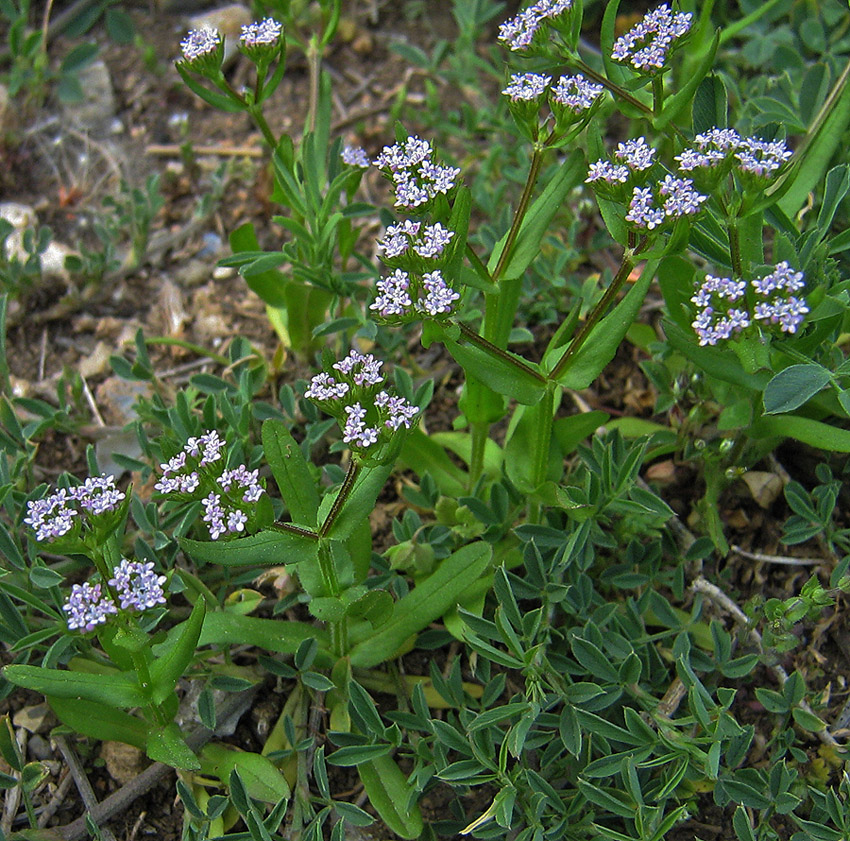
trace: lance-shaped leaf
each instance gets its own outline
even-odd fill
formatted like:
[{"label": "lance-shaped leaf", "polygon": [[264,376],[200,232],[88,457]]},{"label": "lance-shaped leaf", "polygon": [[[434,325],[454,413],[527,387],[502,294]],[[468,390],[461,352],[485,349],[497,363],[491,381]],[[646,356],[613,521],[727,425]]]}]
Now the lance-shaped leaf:
[{"label": "lance-shaped leaf", "polygon": [[[546,186],[542,193],[530,206],[523,220],[507,264],[502,273],[500,280],[510,280],[520,277],[539,252],[541,242],[547,231],[554,216],[563,203],[568,192],[583,181],[586,173],[586,165],[583,152],[577,148],[569,156]],[[488,271],[492,274],[499,262],[508,236],[507,232],[495,247],[488,264]]]},{"label": "lance-shaped leaf", "polygon": [[190,89],[207,103],[220,110],[233,113],[244,110],[244,107],[229,96],[220,92],[206,88],[194,75],[183,66],[182,62],[176,62],[176,67],[183,80]]},{"label": "lance-shaped leaf", "polygon": [[264,452],[282,497],[294,521],[315,527],[319,501],[319,497],[315,482],[300,447],[282,421],[268,418],[262,425],[262,440]]},{"label": "lance-shaped leaf", "polygon": [[850,452],[850,431],[809,418],[785,414],[781,414],[760,418],[747,432],[753,438],[779,437],[784,438],[790,437],[816,448],[836,452]]},{"label": "lance-shaped leaf", "polygon": [[684,85],[671,97],[665,103],[661,114],[652,120],[656,129],[662,130],[680,115],[691,102],[698,87],[712,67],[719,43],[720,31],[718,30],[695,71]]},{"label": "lance-shaped leaf", "polygon": [[277,564],[294,564],[311,558],[315,559],[317,543],[316,538],[291,531],[281,531],[269,529],[247,537],[217,542],[211,541],[198,541],[186,538],[178,538],[181,547],[194,559],[226,566],[257,566]]},{"label": "lance-shaped leaf", "polygon": [[[615,308],[595,326],[558,381],[564,387],[578,390],[588,387],[614,357],[621,342],[634,321],[641,306],[658,264],[658,260],[649,260],[645,266],[639,278]],[[556,364],[558,358],[552,358],[552,365]]]},{"label": "lance-shaped leaf", "polygon": [[284,777],[275,765],[266,757],[256,753],[243,751],[218,743],[211,743],[205,746],[200,756],[201,769],[204,774],[217,777],[222,783],[227,784],[234,769],[238,770],[239,775],[250,798],[273,805],[290,797],[290,788]]},{"label": "lance-shaped leaf", "polygon": [[390,756],[382,756],[357,765],[358,772],[369,800],[388,828],[403,839],[417,839],[423,831],[423,822],[419,805],[414,801],[409,808],[408,804],[413,800],[413,789],[396,763]]},{"label": "lance-shaped leaf", "polygon": [[161,704],[173,693],[176,683],[183,675],[194,655],[203,625],[206,608],[206,601],[201,597],[196,602],[190,616],[180,627],[179,635],[176,642],[167,653],[155,660],[150,667],[152,686],[152,699],[155,704]]},{"label": "lance-shaped leaf", "polygon": [[[286,303],[284,292],[286,286],[289,281],[283,273],[272,267],[266,267],[263,271],[247,272],[242,275],[250,289],[256,293],[265,303],[275,307],[283,307]],[[246,257],[252,254],[264,256],[260,249],[253,224],[249,222],[238,227],[231,233],[229,239],[235,257],[228,265],[242,265],[239,257]]]},{"label": "lance-shaped leaf", "polygon": [[39,692],[48,697],[73,698],[91,701],[115,708],[125,708],[148,705],[149,701],[134,674],[91,674],[66,670],[50,669],[25,665],[11,665],[4,668],[3,676],[13,684]]},{"label": "lance-shaped leaf", "polygon": [[95,739],[116,741],[136,747],[141,750],[145,749],[148,733],[148,725],[140,719],[121,710],[97,702],[51,696],[47,699],[51,708],[62,723],[70,727],[78,733]]},{"label": "lance-shaped leaf", "polygon": [[812,397],[828,385],[832,377],[830,371],[820,365],[812,363],[792,365],[776,374],[767,385],[763,395],[764,409],[766,414],[777,414],[792,411],[805,403]]},{"label": "lance-shaped leaf", "polygon": [[391,657],[408,638],[422,630],[456,605],[464,590],[476,582],[489,565],[493,550],[487,543],[477,542],[463,547],[444,560],[436,572],[420,583],[408,594],[396,603],[391,618],[374,633],[355,646],[350,653],[352,666],[367,668],[375,666]]},{"label": "lance-shaped leaf", "polygon": [[177,724],[172,722],[165,727],[152,729],[149,733],[146,745],[146,752],[149,758],[176,768],[190,770],[196,770],[200,769],[200,763],[194,753],[185,742],[183,735]]}]

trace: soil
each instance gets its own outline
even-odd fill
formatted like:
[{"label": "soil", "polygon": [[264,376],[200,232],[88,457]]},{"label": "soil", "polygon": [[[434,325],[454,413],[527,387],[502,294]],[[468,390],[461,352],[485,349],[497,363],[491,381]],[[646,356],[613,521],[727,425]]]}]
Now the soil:
[{"label": "soil", "polygon": [[[79,404],[88,407],[91,422],[62,432],[49,432],[39,444],[36,479],[49,482],[63,471],[86,473],[86,448],[125,424],[126,387],[109,371],[109,354],[131,355],[134,333],[178,339],[222,354],[233,336],[245,336],[286,383],[307,376],[311,369],[291,356],[281,356],[262,301],[231,271],[216,270],[217,261],[228,254],[227,234],[245,222],[254,222],[261,246],[273,248],[281,233],[272,223],[271,183],[261,158],[261,138],[245,117],[215,112],[186,89],[172,66],[186,19],[165,3],[159,7],[129,6],[138,37],[133,47],[113,43],[99,24],[88,37],[97,40],[114,89],[116,132],[97,137],[70,124],[60,106],[51,100],[13,125],[0,178],[0,199],[32,205],[59,242],[95,249],[94,222],[121,179],[137,186],[156,173],[165,202],[153,221],[150,253],[137,269],[113,271],[108,282],[75,289],[62,277],[32,290],[9,310],[8,355],[15,394],[55,402],[57,382],[67,372],[84,372]],[[323,58],[334,84],[333,132],[376,153],[391,134],[401,91],[411,115],[423,84],[389,45],[394,39],[428,48],[430,40],[452,36],[451,2],[408,4],[365,0],[347,3],[342,33]],[[837,608],[813,629],[784,664],[788,672],[799,667],[811,688],[824,692],[823,718],[834,721],[849,695],[843,675],[850,663],[847,621]],[[625,344],[593,390],[580,395],[586,404],[611,414],[652,418],[656,393],[638,366],[645,354]],[[180,839],[184,815],[170,775],[133,803],[108,825],[119,841]],[[721,514],[735,543],[752,552],[775,552],[786,509],[782,500],[764,510],[740,483],[721,499]],[[724,585],[742,604],[751,594],[786,597],[798,591],[812,569],[759,564],[734,554],[723,572]],[[303,57],[292,54],[285,77],[268,110],[273,130],[298,131],[308,107],[308,74]],[[456,414],[458,376],[453,361],[436,346],[413,360],[436,379],[438,390],[428,414],[429,430],[449,429]],[[263,730],[283,706],[282,686],[265,685],[230,740],[242,748],[260,750]],[[182,347],[159,343],[149,349],[152,365],[175,389],[198,371],[220,372],[220,367]],[[688,464],[655,464],[660,489],[685,524],[701,491]],[[423,799],[423,812],[429,821],[456,819],[458,809],[471,820],[489,805],[494,792],[482,787],[458,802],[448,788],[437,788]],[[676,828],[670,839],[720,841],[733,838],[728,816],[707,797],[698,817]],[[121,771],[87,740],[74,741],[98,801],[120,787]],[[391,520],[402,510],[403,475],[385,489],[373,518],[377,549],[392,543]],[[797,445],[776,455],[793,477],[811,488],[817,455]],[[198,223],[194,217],[200,196],[211,191],[222,163],[229,163],[225,184],[211,214]],[[49,823],[63,827],[84,813],[72,785]],[[48,750],[53,774],[37,799],[45,803],[68,771],[59,753]],[[356,778],[339,768],[331,786],[362,805]],[[39,704],[40,696],[17,691],[0,703],[0,714]],[[50,44],[53,67],[80,41],[59,36]],[[386,190],[377,173],[368,173],[365,192],[379,203]],[[246,81],[247,62],[237,60],[228,72],[235,87]],[[543,348],[549,327],[535,327],[536,346]],[[427,673],[427,663],[407,662],[410,674]],[[351,837],[390,839],[386,829]],[[53,15],[66,11],[57,1]]]}]

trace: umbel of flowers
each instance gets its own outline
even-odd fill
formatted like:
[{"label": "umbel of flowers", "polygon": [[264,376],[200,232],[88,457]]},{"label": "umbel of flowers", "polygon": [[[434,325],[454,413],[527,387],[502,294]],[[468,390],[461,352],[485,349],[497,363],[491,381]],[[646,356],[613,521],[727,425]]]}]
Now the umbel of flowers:
[{"label": "umbel of flowers", "polygon": [[164,474],[154,487],[160,493],[179,500],[200,499],[204,512],[202,519],[207,525],[211,537],[214,541],[223,535],[243,532],[256,513],[257,503],[265,492],[258,477],[258,470],[250,471],[243,463],[232,469],[225,469],[223,453],[226,443],[214,429],[198,437],[190,438],[181,451],[160,466]]},{"label": "umbel of flowers", "polygon": [[794,271],[786,261],[781,261],[767,276],[750,281],[751,292],[748,298],[753,302],[752,309],[747,303],[747,281],[709,275],[699,284],[690,300],[698,307],[698,314],[692,324],[702,346],[715,345],[722,340],[726,340],[756,323],[767,329],[776,325],[781,332],[793,334],[798,330],[809,310],[805,298],[795,295],[805,287],[803,272]]},{"label": "umbel of flowers", "polygon": [[632,228],[642,233],[653,231],[680,218],[698,214],[708,197],[696,191],[693,180],[675,177],[667,172],[662,179],[653,178],[653,169],[656,165],[656,150],[648,145],[643,136],[619,144],[612,156],[612,160],[600,159],[590,165],[586,181],[603,197],[629,206],[625,218]]},{"label": "umbel of flowers", "polygon": [[370,354],[362,354],[353,349],[345,358],[333,364],[331,369],[313,377],[305,395],[338,421],[343,434],[343,440],[354,452],[365,455],[377,451],[382,444],[389,442],[395,432],[402,427],[409,429],[419,412],[418,408],[385,386],[385,379],[381,371],[383,363]]},{"label": "umbel of flowers", "polygon": [[384,148],[373,163],[391,180],[395,198],[395,206],[411,209],[423,207],[439,195],[447,195],[455,184],[455,180],[460,173],[460,169],[437,164],[434,151],[429,141],[421,139],[416,136],[409,136],[406,140]]}]

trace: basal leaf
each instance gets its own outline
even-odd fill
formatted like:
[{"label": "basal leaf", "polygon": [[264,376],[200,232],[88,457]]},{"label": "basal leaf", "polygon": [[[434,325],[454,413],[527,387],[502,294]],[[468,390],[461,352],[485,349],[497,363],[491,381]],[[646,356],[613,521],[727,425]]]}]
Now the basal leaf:
[{"label": "basal leaf", "polygon": [[262,428],[262,438],[264,453],[271,469],[280,492],[292,516],[293,521],[315,527],[319,501],[318,489],[300,447],[282,421],[270,419],[264,422]]}]

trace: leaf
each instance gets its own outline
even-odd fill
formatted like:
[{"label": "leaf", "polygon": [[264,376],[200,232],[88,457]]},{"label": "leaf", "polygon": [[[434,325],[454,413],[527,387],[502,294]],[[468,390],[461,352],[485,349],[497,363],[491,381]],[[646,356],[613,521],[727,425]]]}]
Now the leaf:
[{"label": "leaf", "polygon": [[695,94],[692,106],[692,126],[695,134],[704,132],[713,127],[725,127],[728,123],[728,107],[726,86],[721,77],[712,73],[701,80]]},{"label": "leaf", "polygon": [[204,621],[206,610],[205,598],[200,597],[195,604],[189,618],[181,625],[177,641],[165,655],[156,659],[150,666],[150,673],[152,685],[152,699],[155,704],[160,705],[173,693],[177,682],[184,674],[194,655]]},{"label": "leaf", "polygon": [[225,566],[256,566],[290,564],[315,559],[318,545],[316,538],[289,531],[266,530],[247,537],[218,542],[193,540],[188,538],[177,538],[182,548],[194,559]]},{"label": "leaf", "polygon": [[162,762],[172,767],[187,770],[196,770],[200,769],[200,763],[194,753],[187,745],[177,724],[173,722],[164,727],[154,728],[149,732],[145,750],[149,758],[155,761]]},{"label": "leaf", "polygon": [[829,384],[832,374],[823,367],[814,363],[792,365],[776,374],[766,386],[763,397],[765,414],[775,414],[792,411],[802,405]]},{"label": "leaf", "polygon": [[653,125],[658,131],[662,130],[671,122],[675,120],[691,101],[698,87],[705,78],[713,64],[720,40],[720,31],[717,30],[705,54],[700,60],[699,64],[685,83],[673,96],[667,98],[661,114],[653,119]]},{"label": "leaf", "polygon": [[749,428],[748,433],[752,438],[766,438],[770,437],[793,438],[815,448],[836,452],[850,452],[850,431],[808,418],[785,414],[780,414],[761,418]]},{"label": "leaf", "polygon": [[451,459],[446,452],[445,448],[436,443],[432,438],[418,429],[413,429],[406,437],[399,456],[399,463],[416,473],[421,478],[427,471],[434,480],[441,494],[454,497],[462,496],[466,493],[469,483],[468,474]]},{"label": "leaf", "polygon": [[327,764],[343,767],[357,766],[367,762],[390,754],[393,748],[390,743],[370,745],[354,745],[339,748],[327,758]]},{"label": "leaf", "polygon": [[[283,274],[272,267],[265,271],[247,276],[243,275],[249,288],[253,291],[267,304],[274,307],[283,307],[287,304],[284,290],[288,280]],[[230,235],[229,239],[231,248],[235,255],[239,256],[241,252],[260,252],[260,247],[255,232],[253,223],[248,222],[236,228]]]},{"label": "leaf", "polygon": [[414,791],[394,760],[388,756],[384,756],[358,765],[358,773],[370,802],[389,829],[404,839],[418,839],[423,830],[423,822],[418,802],[408,806],[414,795]]},{"label": "leaf", "polygon": [[250,798],[269,804],[275,804],[290,797],[290,787],[280,770],[266,757],[261,754],[239,750],[223,744],[213,742],[206,745],[199,756],[201,773],[215,776],[225,784],[229,783],[231,773],[236,770]]},{"label": "leaf", "polygon": [[89,700],[115,708],[125,708],[148,705],[149,700],[143,692],[135,676],[130,674],[92,674],[66,670],[50,669],[25,665],[11,665],[3,668],[3,676],[13,684],[39,692],[48,697]]},{"label": "leaf", "polygon": [[[546,233],[554,216],[563,203],[568,192],[583,181],[586,171],[586,164],[582,150],[577,147],[561,166],[540,195],[529,207],[514,243],[513,250],[499,280],[510,280],[520,277],[536,256],[539,250],[541,241]],[[500,261],[508,234],[506,233],[495,247],[487,266],[491,275]]]},{"label": "leaf", "polygon": [[618,672],[611,663],[609,658],[594,644],[579,637],[574,637],[571,641],[572,652],[578,662],[587,669],[590,674],[596,678],[612,683],[618,683]]},{"label": "leaf", "polygon": [[312,526],[316,526],[319,503],[319,496],[314,479],[301,449],[284,423],[274,419],[269,419],[262,424],[262,440],[264,452],[282,497],[290,512],[294,522]]},{"label": "leaf", "polygon": [[144,750],[147,741],[148,727],[144,721],[132,715],[104,704],[100,704],[89,700],[83,701],[76,699],[48,696],[47,701],[61,722],[81,734],[95,739],[117,741]]},{"label": "leaf", "polygon": [[520,404],[531,405],[538,403],[545,392],[546,382],[543,376],[537,373],[534,366],[509,351],[502,351],[498,354],[492,353],[473,343],[461,344],[444,335],[442,341],[453,357],[464,369],[468,376],[475,379],[495,392],[517,400]]},{"label": "leaf", "polygon": [[[588,387],[614,357],[621,342],[634,321],[655,273],[659,260],[652,260],[647,262],[638,280],[610,313],[601,320],[591,332],[558,380],[559,384],[567,388],[578,390]],[[551,370],[557,362],[556,358],[544,361],[544,366],[551,361]],[[562,353],[559,349],[558,359]]]},{"label": "leaf", "polygon": [[353,487],[340,512],[327,532],[326,537],[344,541],[349,538],[364,520],[368,520],[369,515],[375,507],[375,503],[393,469],[393,463],[371,467],[363,467],[355,481]]},{"label": "leaf", "polygon": [[356,645],[350,653],[352,666],[370,668],[390,659],[402,644],[411,636],[417,633],[442,616],[446,611],[455,606],[464,590],[476,581],[489,565],[492,552],[490,545],[480,542],[476,542],[463,547],[444,560],[436,571],[395,604],[392,616],[375,634]]}]

